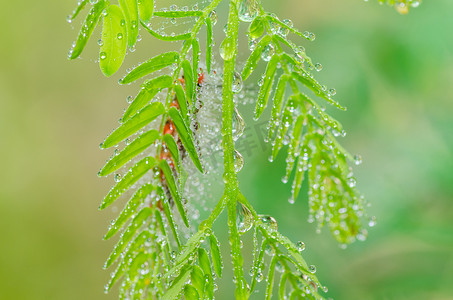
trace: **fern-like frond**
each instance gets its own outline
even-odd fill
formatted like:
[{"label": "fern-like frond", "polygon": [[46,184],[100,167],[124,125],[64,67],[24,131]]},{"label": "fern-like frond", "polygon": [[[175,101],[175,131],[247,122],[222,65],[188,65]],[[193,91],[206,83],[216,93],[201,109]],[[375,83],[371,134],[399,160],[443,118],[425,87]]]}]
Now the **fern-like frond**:
[{"label": "fern-like frond", "polygon": [[[288,144],[286,173],[282,181],[287,182],[295,168],[292,189],[292,195],[289,201],[293,203],[299,194],[300,188],[306,173],[309,181],[309,198],[310,222],[317,220],[319,229],[326,223],[336,239],[343,244],[347,244],[355,240],[358,234],[361,238],[366,231],[361,231],[361,219],[364,214],[362,197],[355,186],[355,180],[346,161],[358,162],[338,144],[337,136],[344,135],[344,131],[340,123],[328,114],[320,104],[307,94],[309,92],[337,108],[345,110],[334,98],[335,89],[328,89],[317,81],[312,74],[312,70],[320,71],[323,67],[319,64],[313,64],[303,48],[299,47],[288,38],[290,33],[308,40],[314,40],[314,34],[307,32],[303,33],[293,28],[289,20],[280,21],[276,16],[261,11],[260,18],[253,21],[249,28],[249,36],[259,39],[258,43],[252,40],[253,49],[242,71],[243,78],[248,78],[261,59],[266,63],[266,69],[259,82],[260,89],[258,95],[254,118],[259,119],[268,104],[269,94],[274,93],[268,137],[273,146],[271,160],[275,159],[284,144]],[[291,92],[286,91],[288,86]]]},{"label": "fern-like frond", "polygon": [[[244,164],[243,156],[235,149],[235,142],[244,133],[245,124],[233,100],[241,90],[243,80],[248,80],[261,61],[265,66],[256,97],[255,119],[262,118],[266,109],[270,110],[268,139],[272,144],[272,161],[287,144],[285,182],[293,177],[291,203],[297,199],[304,178],[308,180],[310,221],[317,220],[319,229],[326,224],[340,244],[348,244],[367,235],[362,228],[363,203],[348,162],[360,163],[360,159],[349,154],[336,139],[345,133],[340,123],[326,112],[324,104],[345,110],[334,98],[335,90],[326,88],[315,79],[313,73],[322,69],[322,64],[314,64],[303,48],[292,41],[290,37],[310,42],[315,39],[314,33],[298,31],[289,20],[280,20],[273,14],[264,11],[259,0],[229,0],[229,12],[225,38],[220,45],[219,54],[223,61],[223,71],[214,64],[214,26],[218,20],[215,10],[222,0],[209,1],[204,9],[172,6],[168,9],[156,10],[153,0],[119,0],[117,5],[107,0],[82,0],[68,19],[71,23],[87,6],[91,6],[69,55],[71,60],[80,56],[98,23],[102,22],[99,58],[100,68],[104,75],[111,76],[121,68],[128,48],[132,53],[139,38],[139,26],[148,38],[181,43],[179,51],[165,52],[151,58],[133,68],[120,80],[120,84],[132,84],[142,80],[138,93],[131,100],[120,121],[120,125],[100,145],[101,149],[115,148],[114,154],[99,172],[99,177],[112,174],[116,183],[101,202],[101,210],[122,200],[127,201],[117,219],[113,221],[104,238],[109,239],[119,233],[118,241],[105,263],[105,268],[116,266],[105,291],[121,280],[119,299],[214,299],[216,277],[221,277],[224,265],[219,240],[211,229],[214,222],[223,211],[227,211],[230,244],[235,286],[234,298],[248,299],[264,279],[265,298],[269,300],[276,289],[280,299],[323,299],[319,292],[327,292],[315,276],[316,268],[306,263],[301,254],[305,247],[303,242],[293,243],[278,231],[277,223],[272,216],[258,215],[241,192],[237,176]],[[204,158],[207,146],[200,143],[199,128],[212,125],[199,123],[203,105],[202,95],[210,84],[215,88],[212,97],[221,100],[221,109],[216,109],[218,127],[213,129],[219,135],[216,143],[223,149],[224,193],[207,218],[196,229],[189,208],[185,185],[189,175],[207,175],[212,169]],[[236,63],[240,22],[250,23],[247,31],[251,51],[240,73]],[[252,269],[249,278],[244,272],[241,244],[242,234],[254,228]],[[404,7],[417,6],[416,0],[379,0],[394,6],[404,14]],[[179,22],[185,25],[179,32],[166,33],[159,24]],[[206,45],[200,44],[199,36],[202,28],[206,28]],[[212,84],[209,77],[222,79]]]}]

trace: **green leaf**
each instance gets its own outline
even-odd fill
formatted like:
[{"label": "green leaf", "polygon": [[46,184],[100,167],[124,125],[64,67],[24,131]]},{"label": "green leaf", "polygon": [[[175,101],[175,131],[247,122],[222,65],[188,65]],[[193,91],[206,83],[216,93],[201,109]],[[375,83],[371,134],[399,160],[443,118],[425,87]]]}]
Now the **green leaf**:
[{"label": "green leaf", "polygon": [[209,257],[205,249],[203,248],[199,248],[198,251],[198,256],[199,264],[205,275],[211,275],[212,277],[211,265],[211,261],[210,263]]},{"label": "green leaf", "polygon": [[123,233],[119,241],[110,255],[105,264],[103,268],[107,268],[112,265],[114,261],[118,258],[129,243],[135,234],[138,229],[143,225],[145,221],[151,214],[151,208],[145,207],[136,215],[127,228]]},{"label": "green leaf", "polygon": [[212,233],[209,237],[210,241],[210,245],[212,261],[214,268],[215,272],[220,279],[222,275],[222,268],[223,268],[222,264],[222,260],[218,241],[214,234]]},{"label": "green leaf", "polygon": [[104,0],[99,0],[92,8],[88,14],[80,30],[78,38],[74,47],[70,52],[69,59],[74,59],[78,57],[82,52],[85,47],[87,42],[91,36],[97,24],[102,12],[106,8],[107,4]]},{"label": "green leaf", "polygon": [[288,153],[286,161],[287,162],[286,173],[286,177],[287,179],[290,175],[296,161],[298,153],[298,148],[300,140],[301,133],[303,126],[304,121],[305,119],[304,115],[299,115],[295,123],[293,128],[291,141],[288,148]]},{"label": "green leaf", "polygon": [[155,102],[147,105],[131,118],[117,128],[113,133],[109,135],[101,146],[101,147],[105,149],[113,146],[117,144],[123,140],[127,138],[147,125],[165,112],[165,109],[161,102]]},{"label": "green leaf", "polygon": [[181,196],[177,188],[174,177],[173,178],[173,173],[169,166],[167,161],[164,159],[160,161],[159,166],[160,168],[164,174],[166,182],[172,196],[173,200],[175,203],[183,221],[186,226],[189,227],[189,225],[185,210],[183,205]]},{"label": "green leaf", "polygon": [[266,289],[265,298],[266,300],[270,300],[272,296],[273,285],[274,281],[274,275],[276,264],[276,263],[278,260],[279,256],[277,255],[275,255],[272,259],[272,260],[269,266],[267,278],[267,285]]},{"label": "green leaf", "polygon": [[150,275],[148,274],[140,274],[138,278],[133,285],[132,290],[130,293],[130,295],[132,295],[131,299],[135,300],[139,300],[143,299],[142,296],[144,293],[147,285],[146,281],[151,281]]},{"label": "green leaf", "polygon": [[126,122],[153,99],[162,89],[169,88],[173,85],[173,80],[171,76],[167,75],[163,75],[146,81],[141,87],[140,91],[130,105],[124,114],[122,118],[122,122]]},{"label": "green leaf", "polygon": [[269,35],[265,35],[258,43],[255,48],[252,52],[247,60],[242,72],[242,76],[243,80],[246,80],[256,67],[260,59],[262,53],[265,46],[269,45],[272,39]]},{"label": "green leaf", "polygon": [[110,191],[104,199],[99,208],[101,211],[110,205],[129,188],[142,177],[150,170],[155,167],[156,163],[155,159],[152,157],[146,157],[140,161],[129,170],[126,174]]},{"label": "green leaf", "polygon": [[142,26],[153,36],[161,40],[166,41],[171,41],[186,40],[191,38],[191,33],[187,33],[176,35],[163,35],[158,33],[154,31],[150,28],[142,21],[141,22]]},{"label": "green leaf", "polygon": [[[299,193],[304,177],[305,172],[308,166],[309,156],[309,149],[308,147],[304,147],[302,152],[305,153],[304,154],[300,153],[298,161],[296,168],[296,172],[295,177],[293,183],[292,194],[292,198],[294,201],[297,197]],[[306,153],[304,152],[307,152],[307,159],[304,159],[302,156]]]},{"label": "green leaf", "polygon": [[139,274],[139,270],[144,263],[151,257],[150,254],[143,252],[139,252],[133,259],[127,271],[127,275],[128,279],[126,280],[126,284],[130,284],[135,282],[136,278]]},{"label": "green leaf", "polygon": [[182,84],[176,84],[175,88],[176,98],[178,102],[179,106],[179,110],[180,110],[183,117],[184,117],[185,124],[189,129],[190,123],[190,116],[187,105],[187,102],[184,91],[181,85]]},{"label": "green leaf", "polygon": [[254,18],[249,27],[248,31],[251,38],[256,39],[260,37],[261,37],[264,32],[264,26],[262,17],[258,16]]},{"label": "green leaf", "polygon": [[212,72],[211,71],[212,50],[213,39],[212,30],[212,25],[210,17],[205,19],[207,34],[207,38],[206,43],[207,41],[206,48],[206,65],[208,73]]},{"label": "green leaf", "polygon": [[200,246],[201,240],[204,240],[206,232],[204,230],[200,230],[192,235],[187,241],[183,247],[180,251],[180,254],[176,258],[174,263],[170,270],[164,276],[171,276],[179,271],[186,263],[189,259]]},{"label": "green leaf", "polygon": [[117,5],[111,5],[106,10],[103,23],[102,34],[102,40],[103,42],[100,48],[100,58],[99,62],[102,73],[107,77],[109,77],[118,71],[122,64],[125,58],[127,45],[126,36],[127,34],[125,28],[120,24],[124,17],[122,11]]},{"label": "green leaf", "polygon": [[120,153],[109,160],[103,168],[98,174],[98,176],[105,176],[115,171],[131,160],[132,158],[141,153],[155,142],[155,140],[159,138],[160,134],[157,130],[151,130],[146,132],[138,137],[131,143],[124,148]]},{"label": "green leaf", "polygon": [[187,284],[186,284],[184,288],[184,298],[188,300],[199,300],[200,298],[199,294],[197,290],[194,286]]},{"label": "green leaf", "polygon": [[288,278],[288,274],[290,273],[285,272],[281,277],[279,285],[279,300],[285,300],[285,294],[286,282]]},{"label": "green leaf", "polygon": [[138,7],[137,0],[119,0],[120,6],[124,13],[125,17],[125,22],[127,33],[128,40],[128,44],[130,48],[134,47],[137,40],[138,33],[139,27],[138,28],[139,22]]},{"label": "green leaf", "polygon": [[189,99],[189,102],[193,104],[194,102],[193,94],[194,90],[194,76],[192,68],[192,66],[188,60],[184,60],[182,64],[184,74],[185,92],[186,90],[187,99]]},{"label": "green leaf", "polygon": [[257,283],[257,279],[258,273],[261,267],[261,264],[263,261],[264,256],[266,247],[268,246],[268,242],[264,237],[260,248],[259,249],[259,253],[255,260],[253,262],[253,270],[252,281],[250,291],[253,292]]},{"label": "green leaf", "polygon": [[191,267],[187,264],[181,271],[179,275],[176,279],[174,279],[171,285],[163,296],[162,300],[170,300],[177,299],[183,288],[190,276]]},{"label": "green leaf", "polygon": [[311,90],[317,95],[336,107],[342,110],[345,110],[345,108],[341,106],[338,102],[334,100],[329,96],[327,94],[324,90],[322,86],[312,78],[309,74],[305,73],[302,75],[297,72],[292,72],[290,77],[294,78],[300,82]]},{"label": "green leaf", "polygon": [[122,227],[136,211],[140,204],[142,204],[144,200],[156,187],[149,183],[140,187],[137,191],[128,202],[120,214],[120,215],[112,225],[104,237],[104,241],[110,238],[119,231]]},{"label": "green leaf", "polygon": [[290,77],[286,73],[279,78],[273,100],[273,105],[271,113],[271,118],[269,126],[269,132],[268,136],[270,140],[271,139],[273,135],[280,118],[281,109],[283,101],[286,85]]},{"label": "green leaf", "polygon": [[165,239],[166,240],[164,245],[162,246],[164,249],[167,256],[168,257],[170,257],[170,241],[168,237],[167,233],[165,229],[166,225],[164,224],[160,209],[155,209],[154,212],[155,218],[159,227],[159,229]]},{"label": "green leaf", "polygon": [[68,16],[68,21],[73,21],[78,15],[85,7],[88,2],[88,0],[82,0],[84,1],[79,1],[77,6],[74,10],[72,14],[73,15]]},{"label": "green leaf", "polygon": [[154,9],[154,0],[138,0],[138,6],[140,18],[142,20],[145,22],[149,22],[151,19],[153,15]]},{"label": "green leaf", "polygon": [[175,126],[179,136],[186,150],[188,151],[191,158],[198,170],[203,173],[203,169],[197,152],[194,145],[193,137],[192,132],[188,130],[179,111],[175,107],[171,107],[168,112]]},{"label": "green leaf", "polygon": [[316,111],[320,117],[320,120],[328,126],[335,130],[339,133],[343,132],[343,128],[340,122],[335,119],[324,112],[324,111],[317,103],[307,96],[303,94],[300,94],[302,100],[309,102],[313,107]]},{"label": "green leaf", "polygon": [[120,84],[127,84],[154,72],[160,70],[173,64],[178,62],[179,58],[179,53],[174,51],[170,52],[167,52],[156,56],[139,65],[139,66],[135,68],[121,80]]},{"label": "green leaf", "polygon": [[192,99],[196,99],[197,88],[198,80],[198,69],[200,57],[199,52],[200,54],[200,48],[199,44],[198,39],[194,38],[192,41],[192,46],[193,66],[193,70],[192,74],[193,76],[193,80],[192,87],[193,85],[192,92]]},{"label": "green leaf", "polygon": [[204,274],[200,267],[198,265],[194,265],[191,275],[191,282],[193,285],[197,290],[199,295],[202,296],[205,294],[203,293],[204,287]]},{"label": "green leaf", "polygon": [[[181,247],[181,246],[176,228],[175,222],[174,222],[171,210],[170,209],[168,201],[161,201],[166,218],[172,232],[174,238],[177,244],[179,250]],[[161,200],[165,192],[161,189],[159,191],[158,189],[160,196],[161,194]]]},{"label": "green leaf", "polygon": [[283,144],[283,141],[286,134],[290,126],[293,122],[293,117],[292,112],[295,108],[296,107],[298,102],[296,101],[297,97],[293,94],[289,99],[286,106],[284,111],[283,112],[281,123],[279,127],[273,148],[273,152],[272,154],[274,159],[275,159],[277,155]]},{"label": "green leaf", "polygon": [[258,119],[267,105],[268,100],[272,87],[276,70],[277,68],[277,64],[279,63],[280,59],[278,55],[274,55],[270,60],[267,66],[263,79],[263,83],[260,88],[258,96],[257,103],[255,111],[255,119]]},{"label": "green leaf", "polygon": [[195,11],[190,10],[186,11],[158,11],[154,12],[154,16],[168,18],[175,18],[194,17],[199,17],[203,15],[203,12],[201,11]]},{"label": "green leaf", "polygon": [[209,257],[205,249],[203,248],[199,248],[198,251],[198,258],[199,264],[205,275],[204,274],[205,282],[205,287],[204,289],[207,295],[208,300],[209,299],[213,299],[214,289],[214,283],[211,268],[211,263],[209,259]]},{"label": "green leaf", "polygon": [[289,26],[283,22],[276,18],[270,15],[266,15],[266,18],[270,20],[270,21],[279,25],[279,26],[289,30],[290,31],[299,36],[310,41],[314,40],[308,36],[305,35],[296,29],[292,26]]},{"label": "green leaf", "polygon": [[170,152],[171,156],[172,156],[176,166],[177,166],[177,169],[181,164],[180,155],[178,147],[172,135],[168,134],[165,134],[163,141],[164,141],[167,148]]},{"label": "green leaf", "polygon": [[138,234],[135,239],[131,243],[126,253],[115,271],[113,275],[108,283],[108,290],[110,290],[113,285],[122,277],[125,272],[129,267],[134,257],[138,252],[143,251],[144,247],[145,241],[151,238],[151,234],[148,230],[144,230]]}]

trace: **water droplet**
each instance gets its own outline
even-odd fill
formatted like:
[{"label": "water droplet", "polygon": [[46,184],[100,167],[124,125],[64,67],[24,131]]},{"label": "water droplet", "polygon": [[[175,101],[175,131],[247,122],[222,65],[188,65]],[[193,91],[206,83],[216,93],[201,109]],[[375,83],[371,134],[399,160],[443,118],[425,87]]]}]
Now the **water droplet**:
[{"label": "water droplet", "polygon": [[114,177],[114,181],[117,182],[121,181],[121,175],[119,174],[115,174]]},{"label": "water droplet", "polygon": [[320,72],[323,68],[322,64],[318,63],[316,63],[315,66],[314,65],[316,71]]},{"label": "water droplet", "polygon": [[356,165],[360,165],[362,162],[362,157],[359,155],[354,155],[354,162]]},{"label": "water droplet", "polygon": [[312,273],[316,273],[316,267],[314,265],[310,265],[309,267],[309,271]]},{"label": "water droplet", "polygon": [[258,272],[256,278],[257,282],[261,282],[264,278],[264,276],[262,272]]},{"label": "water droplet", "polygon": [[102,60],[106,59],[107,55],[106,52],[101,52],[100,55],[100,59]]},{"label": "water droplet", "polygon": [[271,216],[267,215],[261,215],[260,218],[261,221],[271,229],[271,230],[276,231],[278,230],[278,224],[276,220]]},{"label": "water droplet", "polygon": [[234,150],[235,167],[235,171],[236,173],[240,172],[244,165],[244,159],[242,155],[236,150]]},{"label": "water droplet", "polygon": [[328,94],[331,98],[332,97],[336,95],[336,90],[333,88],[332,88],[328,90]]},{"label": "water droplet", "polygon": [[234,74],[232,88],[233,93],[238,93],[242,90],[243,82],[241,75],[238,72],[234,72]]},{"label": "water droplet", "polygon": [[269,61],[271,59],[275,52],[275,50],[272,44],[270,44],[265,46],[261,55],[261,58],[265,61]]},{"label": "water droplet", "polygon": [[[278,32],[282,37],[286,37],[288,34],[290,30],[287,28],[283,26],[281,26]],[[286,19],[282,21],[284,24],[291,28],[293,27],[292,21],[288,19]]]},{"label": "water droplet", "polygon": [[219,52],[222,59],[227,61],[232,59],[234,55],[235,48],[235,44],[233,41],[232,37],[226,37],[223,41],[220,47]]},{"label": "water droplet", "polygon": [[239,15],[239,19],[244,22],[251,22],[259,13],[259,4],[257,0],[241,0],[239,4],[238,15]]},{"label": "water droplet", "polygon": [[122,33],[118,33],[117,35],[117,39],[120,40],[123,38],[123,34]]},{"label": "water droplet", "polygon": [[349,177],[351,178],[348,178],[347,182],[349,186],[350,187],[352,188],[356,186],[356,179],[353,177]]},{"label": "water droplet", "polygon": [[316,37],[314,33],[307,31],[306,30],[303,34],[303,36],[307,39],[311,41],[314,41]]},{"label": "water droplet", "polygon": [[99,46],[102,46],[103,44],[103,40],[101,39],[99,39],[97,43],[98,43]]},{"label": "water droplet", "polygon": [[170,11],[177,11],[178,9],[177,5],[174,4],[169,7]]},{"label": "water droplet", "polygon": [[253,216],[249,209],[244,206],[243,204],[238,202],[237,205],[237,210],[236,221],[238,230],[240,233],[244,233],[248,231],[252,228],[253,224]]},{"label": "water droplet", "polygon": [[246,125],[244,120],[238,111],[236,107],[234,109],[233,129],[232,134],[233,132],[233,138],[236,142],[236,140],[243,135],[245,128]]},{"label": "water droplet", "polygon": [[214,26],[217,22],[218,18],[216,13],[214,10],[210,12],[209,17],[211,21],[212,26]]},{"label": "water droplet", "polygon": [[298,241],[296,244],[296,246],[299,252],[303,251],[304,249],[305,251],[305,245],[302,241]]},{"label": "water droplet", "polygon": [[374,216],[370,217],[368,224],[370,227],[374,227],[376,224],[376,218],[377,217]]},{"label": "water droplet", "polygon": [[133,101],[133,97],[131,96],[127,96],[126,100],[128,102],[126,103],[131,103]]}]

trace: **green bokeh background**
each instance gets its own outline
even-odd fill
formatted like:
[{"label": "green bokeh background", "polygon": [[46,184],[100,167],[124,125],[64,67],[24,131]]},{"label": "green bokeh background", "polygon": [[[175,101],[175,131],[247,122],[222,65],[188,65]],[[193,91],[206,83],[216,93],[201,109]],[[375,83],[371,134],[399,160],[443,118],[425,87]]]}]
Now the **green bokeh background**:
[{"label": "green bokeh background", "polygon": [[[318,276],[329,289],[329,296],[335,299],[453,299],[453,116],[453,2],[449,0],[426,1],[405,17],[372,1],[348,0],[263,0],[264,5],[282,18],[290,18],[296,27],[315,32],[318,37],[314,43],[303,43],[310,56],[324,65],[324,70],[317,75],[321,81],[336,88],[338,100],[350,109],[346,112],[328,110],[342,122],[349,134],[340,141],[352,152],[361,154],[365,162],[355,170],[359,188],[371,204],[370,215],[377,215],[378,225],[370,229],[368,241],[353,244],[345,250],[340,249],[326,230],[316,235],[315,224],[307,224],[307,201],[304,192],[293,206],[287,202],[291,186],[282,184],[284,157],[271,164],[267,159],[269,153],[261,150],[246,158],[248,162],[240,175],[242,190],[259,212],[272,214],[278,221],[280,230],[294,240],[302,240],[306,243],[305,258],[317,266]],[[126,103],[125,99],[136,87],[121,87],[115,83],[125,69],[111,79],[103,78],[94,60],[97,46],[95,37],[80,60],[68,62],[65,56],[81,21],[68,25],[64,20],[77,1],[43,1],[3,1],[0,17],[0,159],[0,299],[116,299],[115,292],[105,296],[102,289],[111,271],[103,271],[101,267],[115,241],[102,242],[102,237],[109,222],[115,215],[115,211],[97,212],[98,204],[112,183],[111,179],[98,179],[96,173],[109,154],[99,150],[98,144],[116,124]],[[142,42],[135,54],[127,56],[126,65],[131,65],[161,51],[177,45],[153,42]],[[219,299],[232,299],[229,281],[219,283]],[[156,1],[159,6],[168,6],[170,1]],[[242,58],[249,52],[244,46]],[[220,20],[217,31],[222,35]],[[226,12],[219,9],[219,17]]]}]

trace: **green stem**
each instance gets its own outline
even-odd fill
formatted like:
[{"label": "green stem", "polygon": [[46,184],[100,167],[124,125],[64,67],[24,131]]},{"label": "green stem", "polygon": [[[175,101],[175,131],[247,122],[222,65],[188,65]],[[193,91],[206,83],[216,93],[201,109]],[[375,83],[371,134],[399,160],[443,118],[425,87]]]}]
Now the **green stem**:
[{"label": "green stem", "polygon": [[241,251],[241,243],[236,222],[236,216],[237,198],[239,190],[234,160],[234,145],[232,129],[232,125],[234,105],[232,88],[233,78],[235,70],[235,62],[237,54],[238,31],[239,23],[237,8],[238,0],[231,0],[228,21],[227,39],[235,46],[230,47],[226,47],[225,51],[232,51],[232,53],[227,53],[227,58],[224,62],[223,89],[222,110],[222,140],[224,159],[224,174],[223,176],[225,184],[224,194],[227,200],[229,236],[235,281],[236,286],[235,295],[235,299],[248,299],[249,295],[248,285],[244,277],[243,268],[243,259]]}]

